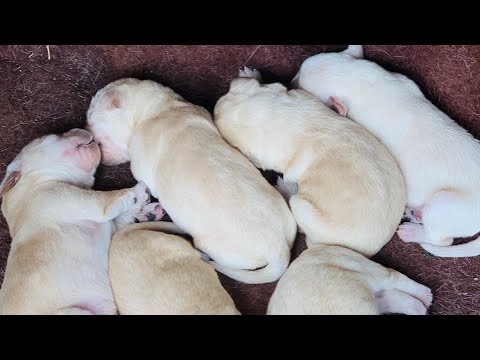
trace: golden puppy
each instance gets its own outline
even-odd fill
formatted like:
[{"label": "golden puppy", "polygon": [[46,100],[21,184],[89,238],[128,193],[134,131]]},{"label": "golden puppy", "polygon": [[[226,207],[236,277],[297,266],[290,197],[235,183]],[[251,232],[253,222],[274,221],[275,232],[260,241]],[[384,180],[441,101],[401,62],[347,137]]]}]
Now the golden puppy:
[{"label": "golden puppy", "polygon": [[292,263],[280,280],[269,302],[267,314],[272,315],[374,315],[388,313],[401,313],[411,315],[425,315],[432,300],[432,295],[430,289],[410,279],[406,276],[394,270],[386,268],[349,249],[338,246],[315,244],[305,251]]},{"label": "golden puppy", "polygon": [[222,286],[214,269],[201,259],[201,253],[193,248],[189,242],[181,237],[172,234],[183,234],[173,223],[161,222],[130,225],[113,236],[110,249],[109,271],[114,296],[120,315],[160,314],[167,315],[231,315],[240,314],[236,308],[230,296]]},{"label": "golden puppy", "polygon": [[275,281],[281,276],[289,264],[290,252],[296,233],[296,224],[285,200],[261,175],[259,171],[239,152],[228,145],[222,138],[213,123],[210,114],[203,108],[189,103],[169,88],[152,81],[142,81],[135,79],[122,79],[108,85],[99,91],[92,100],[88,113],[88,126],[95,138],[102,146],[102,163],[112,165],[130,161],[133,177],[146,183],[154,196],[158,198],[175,223],[193,237],[195,247],[208,255],[214,268],[227,276],[246,283],[262,283]]},{"label": "golden puppy", "polygon": [[113,220],[121,227],[136,220],[143,221],[163,216],[163,211],[157,203],[145,206],[150,198],[145,184],[139,183],[134,188],[107,192],[89,190],[94,182],[94,174],[100,161],[100,149],[89,132],[81,129],[74,129],[62,135],[49,135],[35,140],[26,146],[7,168],[5,177],[0,186],[0,197],[3,196],[2,211],[7,221],[12,238],[3,284],[0,293],[0,314],[117,314],[108,275],[108,253],[111,236],[115,228]]},{"label": "golden puppy", "polygon": [[337,114],[304,90],[288,90],[282,85],[277,83],[262,86],[258,80],[260,72],[245,68],[231,84],[230,91],[217,102],[214,112],[214,121],[223,137],[259,167],[285,174],[280,184],[283,190],[294,185],[295,190],[290,192],[289,205],[300,228],[306,235],[307,245],[321,243],[344,246],[369,256],[378,252],[393,235],[401,219],[405,205],[405,187],[403,177],[395,160],[385,147],[367,131],[357,124]]}]

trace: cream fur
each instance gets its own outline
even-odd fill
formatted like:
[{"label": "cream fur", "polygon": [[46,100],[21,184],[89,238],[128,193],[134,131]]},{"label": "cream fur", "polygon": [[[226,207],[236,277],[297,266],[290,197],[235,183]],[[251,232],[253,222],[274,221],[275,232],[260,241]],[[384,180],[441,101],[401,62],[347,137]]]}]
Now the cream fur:
[{"label": "cream fur", "polygon": [[309,94],[301,90],[288,91],[283,85],[276,83],[262,86],[256,78],[260,75],[246,68],[231,84],[230,91],[217,102],[214,112],[214,121],[222,135],[231,145],[237,148],[259,167],[284,173],[283,182],[296,184],[299,192],[290,197],[289,204],[300,229],[306,234],[307,245],[321,243],[346,246],[367,256],[377,253],[393,235],[400,221],[405,205],[405,189],[402,175],[395,160],[384,146],[363,128],[346,118],[340,116]]},{"label": "cream fur", "polygon": [[317,244],[312,246],[301,254],[290,266],[280,280],[270,300],[267,311],[267,315],[375,315],[387,313],[402,313],[412,315],[425,315],[432,300],[432,295],[430,289],[410,279],[404,275],[394,270],[386,268],[351,250],[338,246]]},{"label": "cream fur", "polygon": [[349,117],[369,130],[386,145],[398,161],[406,179],[407,193],[407,212],[416,211],[419,217],[415,223],[407,223],[399,226],[398,235],[405,241],[418,242],[431,253],[441,256],[472,256],[480,254],[480,239],[459,246],[441,247],[451,245],[455,237],[471,237],[480,230],[480,189],[478,185],[480,170],[480,144],[475,138],[427,100],[416,84],[405,76],[387,71],[375,63],[353,56],[361,45],[354,45],[342,53],[319,54],[304,61],[295,79],[295,85],[310,92],[326,103],[331,95],[342,102],[348,110]]},{"label": "cream fur", "polygon": [[109,273],[116,304],[121,315],[233,315],[240,314],[236,308],[230,296],[222,286],[214,269],[201,259],[200,251],[194,249],[190,243],[181,237],[173,234],[183,233],[172,223],[156,222],[131,225],[113,236],[110,249]]},{"label": "cream fur", "polygon": [[[150,197],[144,184],[138,184],[134,188],[107,192],[89,190],[93,184],[95,171],[100,161],[100,151],[97,144],[91,141],[92,135],[85,130],[75,129],[60,136],[49,135],[33,141],[25,147],[10,165],[0,188],[4,193],[2,207],[12,238],[4,279],[0,292],[0,314],[115,314],[116,310],[108,275],[108,252],[111,236],[115,229],[114,220],[121,218],[120,226],[124,226],[129,218],[132,223],[136,214],[140,213]],[[13,186],[5,187],[15,170],[20,174]],[[75,163],[79,160],[88,170],[82,169]]]},{"label": "cream fur", "polygon": [[142,81],[134,79],[122,79],[106,86],[95,95],[88,111],[88,126],[102,145],[103,162],[112,165],[130,160],[134,177],[145,182],[177,225],[193,237],[195,247],[210,256],[215,269],[234,279],[248,283],[262,283],[276,281],[288,266],[291,248],[296,234],[296,225],[288,206],[279,193],[263,178],[258,170],[242,155],[224,141],[213,124],[210,114],[204,109],[189,103],[170,89],[152,81]]}]

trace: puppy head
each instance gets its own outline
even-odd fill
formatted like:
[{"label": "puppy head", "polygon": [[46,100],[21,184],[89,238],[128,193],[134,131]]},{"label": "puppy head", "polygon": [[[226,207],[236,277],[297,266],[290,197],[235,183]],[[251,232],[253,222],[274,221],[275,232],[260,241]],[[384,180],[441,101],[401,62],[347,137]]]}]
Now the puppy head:
[{"label": "puppy head", "polygon": [[98,91],[92,100],[87,113],[87,129],[91,131],[96,141],[100,144],[102,155],[102,163],[106,165],[112,166],[130,161],[129,148],[134,129],[139,119],[146,116],[154,100],[158,99],[158,90],[164,88],[162,85],[148,80],[143,81],[131,78],[126,78],[111,83],[102,89]]},{"label": "puppy head", "polygon": [[47,179],[60,179],[73,182],[80,185],[92,186],[93,182],[93,176],[100,162],[100,149],[93,139],[92,134],[85,130],[81,129],[73,129],[60,135],[50,134],[34,140],[27,145],[22,150],[8,166],[5,176],[0,186],[0,197],[2,197],[20,181],[25,176],[32,175],[40,178],[45,175]]}]

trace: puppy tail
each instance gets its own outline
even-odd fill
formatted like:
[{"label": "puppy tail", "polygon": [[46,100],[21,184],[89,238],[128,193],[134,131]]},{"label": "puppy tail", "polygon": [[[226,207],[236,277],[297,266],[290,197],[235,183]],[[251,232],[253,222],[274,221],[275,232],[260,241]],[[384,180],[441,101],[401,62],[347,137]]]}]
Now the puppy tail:
[{"label": "puppy tail", "polygon": [[342,52],[345,54],[346,54],[350,55],[355,58],[359,59],[363,59],[364,57],[363,46],[361,45],[349,45],[347,49]]},{"label": "puppy tail", "polygon": [[464,244],[459,245],[447,246],[443,247],[430,244],[420,244],[425,250],[432,254],[436,256],[443,257],[471,257],[480,255],[480,236],[476,238],[476,239]]},{"label": "puppy tail", "polygon": [[286,243],[285,246],[282,250],[280,257],[274,259],[270,259],[265,267],[257,270],[233,269],[219,264],[213,261],[209,262],[215,270],[235,280],[249,284],[257,284],[268,283],[276,281],[280,278],[287,268],[290,260],[290,250]]}]

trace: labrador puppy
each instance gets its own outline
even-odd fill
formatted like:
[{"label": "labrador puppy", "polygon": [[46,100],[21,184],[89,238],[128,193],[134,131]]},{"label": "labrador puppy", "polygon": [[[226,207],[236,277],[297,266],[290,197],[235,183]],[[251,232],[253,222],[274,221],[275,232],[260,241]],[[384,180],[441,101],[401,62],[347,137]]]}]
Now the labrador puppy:
[{"label": "labrador puppy", "polygon": [[420,243],[423,248],[435,255],[447,257],[473,256],[480,255],[480,238],[466,244],[449,247],[456,237],[471,237],[480,230],[480,188],[477,180],[480,173],[480,142],[429,101],[414,82],[403,75],[390,72],[370,61],[363,59],[363,46],[351,44],[345,52],[319,54],[308,59],[303,63],[293,82],[296,87],[309,91],[325,103],[329,102],[350,118],[370,131],[388,147],[398,161],[404,174],[407,188],[407,202],[406,215],[412,222],[402,224],[397,231],[403,241]]},{"label": "labrador puppy", "polygon": [[102,162],[108,166],[130,161],[132,173],[137,180],[145,182],[154,196],[158,198],[174,223],[193,237],[195,247],[209,256],[211,265],[220,272],[236,280],[248,283],[260,283],[273,282],[281,276],[289,264],[290,252],[296,233],[296,224],[285,200],[262,176],[260,172],[239,152],[228,145],[222,138],[213,123],[209,111],[186,101],[172,90],[153,81],[132,79],[124,79],[113,82],[97,92],[90,105],[87,116],[89,128],[102,147]]},{"label": "labrador puppy", "polygon": [[179,235],[185,234],[175,224],[166,222],[135,224],[127,227],[113,236],[110,249],[109,271],[114,296],[120,315],[143,315],[147,314],[174,315],[240,315],[227,291],[222,286],[214,269],[202,259],[201,253],[192,247],[190,243]]},{"label": "labrador puppy", "polygon": [[300,228],[306,235],[308,246],[319,243],[344,246],[370,257],[379,251],[392,237],[401,219],[405,205],[405,188],[402,174],[395,160],[385,147],[367,131],[355,123],[337,114],[314,97],[303,90],[288,90],[279,83],[263,85],[258,81],[261,77],[258,71],[246,68],[240,71],[240,76],[232,81],[229,92],[218,101],[214,110],[214,121],[223,137],[259,167],[283,173],[283,178],[280,182],[280,190],[287,195],[292,212]]},{"label": "labrador puppy", "polygon": [[108,274],[108,250],[113,231],[135,221],[158,220],[164,213],[158,203],[147,204],[150,198],[145,184],[141,183],[130,189],[111,191],[96,191],[90,190],[94,182],[94,174],[100,161],[100,149],[89,132],[81,129],[74,129],[61,135],[49,135],[36,139],[26,146],[8,166],[5,177],[0,185],[0,197],[3,197],[2,207],[12,238],[11,249],[8,257],[4,280],[0,292],[0,314],[117,314]]},{"label": "labrador puppy", "polygon": [[349,249],[338,246],[315,244],[301,254],[290,266],[280,280],[270,300],[267,311],[267,315],[376,315],[388,313],[396,313],[412,315],[425,315],[432,301],[432,294],[429,288],[410,279],[406,276],[392,269],[386,268]]}]

